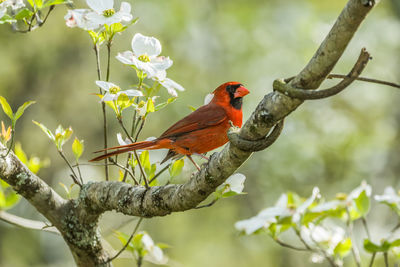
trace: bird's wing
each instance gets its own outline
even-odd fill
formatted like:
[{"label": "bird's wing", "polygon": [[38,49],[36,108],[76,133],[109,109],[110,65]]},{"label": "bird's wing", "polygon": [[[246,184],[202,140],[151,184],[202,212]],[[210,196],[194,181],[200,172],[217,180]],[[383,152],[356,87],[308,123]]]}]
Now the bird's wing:
[{"label": "bird's wing", "polygon": [[226,112],[224,108],[218,105],[214,104],[209,104],[199,108],[173,125],[162,134],[159,138],[177,137],[177,136],[212,126],[217,125],[221,123],[228,118]]}]

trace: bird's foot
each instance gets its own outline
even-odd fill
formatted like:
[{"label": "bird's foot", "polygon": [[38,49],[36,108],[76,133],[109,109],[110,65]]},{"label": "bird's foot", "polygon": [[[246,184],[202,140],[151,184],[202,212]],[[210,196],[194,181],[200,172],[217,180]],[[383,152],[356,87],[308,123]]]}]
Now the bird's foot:
[{"label": "bird's foot", "polygon": [[196,153],[193,154],[196,155],[202,158],[203,159],[207,160],[208,162],[209,160],[209,158],[202,154]]},{"label": "bird's foot", "polygon": [[195,166],[198,170],[199,171],[200,171],[200,167],[199,167],[197,163],[196,165],[196,163],[191,156],[192,155],[187,155],[187,156],[189,159]]}]

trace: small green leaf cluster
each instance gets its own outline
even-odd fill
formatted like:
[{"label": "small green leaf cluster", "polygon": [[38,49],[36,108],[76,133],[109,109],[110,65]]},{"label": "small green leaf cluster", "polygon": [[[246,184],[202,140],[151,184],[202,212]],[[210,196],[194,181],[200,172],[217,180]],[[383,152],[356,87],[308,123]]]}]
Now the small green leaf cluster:
[{"label": "small green leaf cluster", "polygon": [[5,114],[10,118],[11,122],[11,127],[14,131],[17,120],[23,115],[23,114],[26,109],[27,108],[31,105],[35,103],[35,101],[29,101],[25,102],[22,106],[19,107],[15,113],[13,113],[13,111],[11,107],[7,101],[3,96],[0,96],[0,103]]},{"label": "small green leaf cluster", "polygon": [[[47,136],[55,145],[59,153],[69,167],[71,171],[71,176],[75,184],[82,186],[83,182],[82,176],[80,170],[79,163],[78,161],[82,154],[84,150],[84,140],[79,140],[76,136],[72,144],[72,151],[75,157],[76,165],[73,167],[68,160],[63,151],[63,147],[68,140],[69,140],[73,133],[73,131],[71,127],[64,129],[60,124],[56,129],[54,133],[50,130],[43,124],[36,121],[32,122],[37,125]],[[78,174],[75,171],[74,167],[76,167]],[[68,195],[69,190],[66,190]]]},{"label": "small green leaf cluster", "polygon": [[40,127],[41,130],[47,135],[49,139],[53,141],[56,146],[58,151],[62,151],[63,149],[64,144],[69,140],[73,132],[72,128],[70,127],[69,127],[65,129],[60,125],[57,127],[54,133],[50,130],[44,125],[36,121],[33,121],[33,123]]},{"label": "small green leaf cluster", "polygon": [[0,96],[0,104],[4,112],[9,118],[11,121],[11,128],[9,127],[6,131],[3,121],[1,122],[2,124],[1,140],[4,145],[11,139],[11,144],[9,149],[7,153],[7,156],[13,145],[14,138],[14,134],[17,120],[21,117],[27,108],[31,105],[35,103],[35,101],[28,101],[18,108],[16,112],[14,113],[11,107],[7,101],[3,96]]},{"label": "small green leaf cluster", "polygon": [[4,15],[0,16],[0,24],[13,24],[13,30],[20,32],[28,32],[42,26],[46,21],[50,13],[55,7],[57,5],[64,4],[68,4],[73,3],[69,0],[27,0],[29,6],[26,6],[22,0],[6,0],[0,3],[0,14]]}]

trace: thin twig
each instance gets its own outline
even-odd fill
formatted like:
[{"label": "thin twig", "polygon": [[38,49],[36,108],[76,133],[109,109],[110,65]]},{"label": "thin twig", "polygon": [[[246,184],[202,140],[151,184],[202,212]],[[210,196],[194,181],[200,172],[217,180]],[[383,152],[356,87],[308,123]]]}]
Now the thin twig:
[{"label": "thin twig", "polygon": [[110,158],[110,162],[114,164],[112,165],[114,165],[120,168],[125,170],[132,178],[137,186],[138,184],[139,186],[139,182],[136,179],[132,172],[127,168],[120,164],[115,161],[113,160],[115,159]]},{"label": "thin twig", "polygon": [[[138,163],[139,168],[144,179],[146,189],[147,188],[149,188],[149,184],[145,173],[143,167],[141,163],[138,155],[135,149],[133,152]],[[132,143],[134,143],[134,141],[130,135],[125,127],[121,118],[119,118],[118,121],[122,128],[124,132]]]},{"label": "thin twig", "polygon": [[55,6],[56,5],[52,5],[51,7],[50,5],[48,12],[41,23],[37,25],[39,26],[37,27],[41,27],[47,20],[51,12],[54,10]]},{"label": "thin twig", "polygon": [[310,251],[322,254],[332,267],[338,267],[338,266],[331,257],[331,256],[327,254],[327,252],[322,248],[321,247],[318,242],[317,243],[313,237],[313,235],[311,232],[310,237],[311,239],[317,247],[319,249],[314,249],[310,247],[301,235],[300,231],[296,229],[296,231],[295,229],[296,234],[300,240],[305,246]]},{"label": "thin twig", "polygon": [[365,217],[362,217],[361,220],[363,224],[365,230],[368,238],[369,239],[371,240],[371,237],[368,225],[366,220]]},{"label": "thin twig", "polygon": [[157,178],[165,171],[169,168],[170,164],[167,165],[154,176],[149,182],[150,185],[156,178]]},{"label": "thin twig", "polygon": [[109,81],[110,73],[110,62],[111,48],[112,42],[110,41],[108,42],[107,43],[107,66],[106,79],[107,83]]},{"label": "thin twig", "polygon": [[[348,234],[351,239],[353,236],[353,222],[352,224],[350,213],[348,208],[346,208],[347,217],[347,224],[346,222]],[[357,267],[359,267],[361,266],[361,262],[359,253],[356,246],[352,245],[354,246],[351,246],[351,250]]]},{"label": "thin twig", "polygon": [[394,233],[396,230],[400,228],[400,221],[390,232],[390,233]]},{"label": "thin twig", "polygon": [[72,166],[67,159],[64,154],[61,150],[58,150],[58,151],[60,155],[66,163],[70,169],[72,173],[71,178],[72,176],[73,181],[81,187],[82,187],[82,185],[79,181],[75,172]]},{"label": "thin twig", "polygon": [[384,257],[385,267],[389,267],[388,253],[386,252],[384,252]]},{"label": "thin twig", "polygon": [[[397,88],[400,88],[400,84],[392,83],[394,82],[389,82],[381,80],[364,77],[357,77],[355,80],[367,82],[372,83],[380,84],[389,86]],[[347,78],[347,75],[337,74],[329,74],[327,77],[327,79],[338,78],[343,79]]]},{"label": "thin twig", "polygon": [[376,256],[376,252],[374,252],[371,257],[370,264],[369,262],[369,267],[372,267]]},{"label": "thin twig", "polygon": [[0,210],[0,220],[16,226],[28,229],[44,231],[60,235],[60,233],[55,227],[51,226],[44,222],[27,219],[8,213]]},{"label": "thin twig", "polygon": [[33,22],[36,16],[36,11],[32,16],[30,21],[28,25],[29,25],[28,30],[26,31],[30,32],[31,31]]},{"label": "thin twig", "polygon": [[120,251],[115,255],[107,260],[105,263],[106,264],[111,262],[119,256],[129,245],[129,244],[134,236],[139,227],[141,222],[142,222],[143,218],[141,217],[135,227],[132,233],[127,241]]},{"label": "thin twig", "polygon": [[216,203],[218,199],[215,199],[208,204],[203,205],[195,207],[195,209],[199,209],[203,208],[210,207]]},{"label": "thin twig", "polygon": [[[108,146],[107,141],[107,124],[106,109],[104,101],[102,101],[103,124],[104,144],[104,149],[107,149]],[[101,80],[101,68],[99,50],[99,45],[97,44],[95,44],[94,49],[96,58],[96,62],[97,70],[98,80]],[[109,175],[108,162],[108,158],[106,158],[104,159],[105,165],[105,176],[107,182],[109,179]],[[102,94],[102,90],[103,89],[99,88],[100,94]],[[103,153],[105,154],[108,152],[106,151]]]},{"label": "thin twig", "polygon": [[282,241],[278,238],[273,238],[274,241],[283,247],[289,248],[294,250],[301,251],[309,251],[309,249],[305,248],[304,248],[293,246]]},{"label": "thin twig", "polygon": [[139,136],[139,135],[143,128],[145,121],[144,117],[142,120],[141,118],[141,123],[139,129],[137,131],[135,138],[135,142],[136,142]]},{"label": "thin twig", "polygon": [[4,157],[8,156],[8,155],[11,150],[13,146],[14,140],[15,131],[14,128],[12,128],[11,133],[11,142],[10,147],[9,147],[7,152],[5,156]]},{"label": "thin twig", "polygon": [[149,188],[149,185],[146,174],[145,173],[143,167],[141,163],[138,155],[135,149],[134,152],[133,150],[136,159],[138,163],[139,168],[143,177],[145,183],[145,187],[148,188]]},{"label": "thin twig", "polygon": [[81,173],[80,167],[78,161],[76,161],[76,165],[75,165],[77,168],[79,176],[81,183],[82,185],[83,183],[83,179]]},{"label": "thin twig", "polygon": [[[361,220],[364,227],[366,233],[369,240],[371,240],[371,237],[367,221],[365,217],[362,217]],[[376,252],[372,252],[374,253],[372,254],[370,262],[369,267],[372,267],[376,254]]]}]

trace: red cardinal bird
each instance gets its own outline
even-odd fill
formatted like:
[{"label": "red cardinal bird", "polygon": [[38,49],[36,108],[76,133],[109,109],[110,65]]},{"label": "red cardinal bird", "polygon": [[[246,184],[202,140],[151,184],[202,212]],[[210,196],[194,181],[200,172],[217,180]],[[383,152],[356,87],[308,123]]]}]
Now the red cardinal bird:
[{"label": "red cardinal bird", "polygon": [[230,127],[230,120],[236,127],[241,127],[242,123],[242,98],[250,92],[239,82],[228,82],[221,85],[214,90],[211,102],[199,108],[173,125],[155,140],[138,142],[126,145],[108,148],[104,150],[117,150],[97,157],[89,161],[97,161],[119,154],[139,149],[153,150],[154,149],[169,149],[168,153],[161,163],[169,159],[179,155],[186,155],[195,165],[198,168],[191,157],[192,154],[202,154],[212,150],[221,146],[228,142],[227,132]]}]

